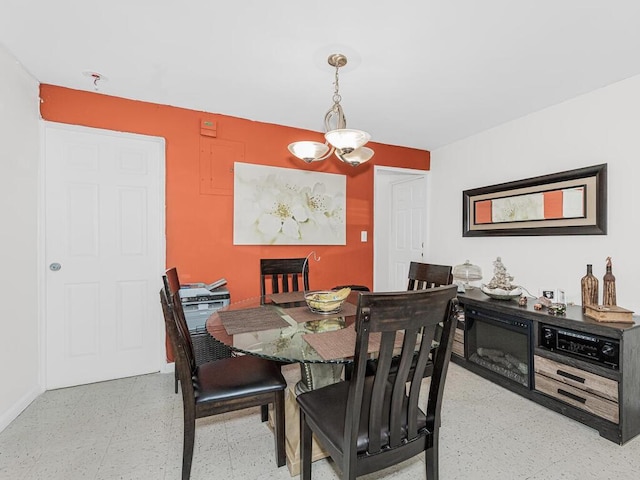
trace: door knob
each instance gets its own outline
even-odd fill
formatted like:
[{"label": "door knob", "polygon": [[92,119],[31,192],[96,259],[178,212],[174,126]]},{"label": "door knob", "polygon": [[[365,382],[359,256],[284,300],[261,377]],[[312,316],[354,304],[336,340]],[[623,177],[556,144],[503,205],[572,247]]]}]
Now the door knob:
[{"label": "door knob", "polygon": [[54,262],[55,263],[51,263],[49,267],[51,271],[59,271],[61,268],[61,264]]}]

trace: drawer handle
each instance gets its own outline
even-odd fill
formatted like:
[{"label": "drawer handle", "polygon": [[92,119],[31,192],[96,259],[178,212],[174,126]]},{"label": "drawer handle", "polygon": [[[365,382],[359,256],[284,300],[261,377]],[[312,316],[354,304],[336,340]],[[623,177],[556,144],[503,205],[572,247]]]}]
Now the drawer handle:
[{"label": "drawer handle", "polygon": [[557,393],[558,393],[565,396],[570,398],[583,404],[586,404],[586,399],[573,394],[569,392],[562,389],[557,389]]},{"label": "drawer handle", "polygon": [[573,380],[580,383],[585,383],[585,378],[580,377],[561,370],[557,370],[557,375]]}]

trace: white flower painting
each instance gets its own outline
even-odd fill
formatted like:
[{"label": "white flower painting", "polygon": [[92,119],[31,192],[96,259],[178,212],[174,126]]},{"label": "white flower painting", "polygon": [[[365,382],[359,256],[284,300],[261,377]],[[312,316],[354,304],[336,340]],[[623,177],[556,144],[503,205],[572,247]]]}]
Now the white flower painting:
[{"label": "white flower painting", "polygon": [[292,244],[309,245],[346,245],[346,179],[344,175],[320,173],[291,169],[240,163],[235,163],[234,170],[234,245],[288,245]]}]

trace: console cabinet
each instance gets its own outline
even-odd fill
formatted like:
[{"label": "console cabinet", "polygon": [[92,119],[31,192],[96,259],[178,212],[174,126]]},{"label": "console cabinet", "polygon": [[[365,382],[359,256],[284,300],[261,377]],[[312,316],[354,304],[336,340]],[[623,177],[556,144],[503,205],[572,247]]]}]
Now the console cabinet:
[{"label": "console cabinet", "polygon": [[[475,352],[469,351],[473,342],[469,342],[470,324],[460,317],[456,333],[452,361],[533,401],[598,430],[601,436],[622,445],[640,433],[640,324],[602,323],[583,316],[581,306],[568,306],[566,314],[561,316],[549,315],[545,309],[538,311],[533,309],[534,300],[530,298],[527,306],[521,307],[516,302],[491,299],[478,290],[474,289],[457,296],[463,311],[481,312],[530,327],[528,370],[530,377],[529,388],[469,360]],[[551,348],[547,337],[550,330],[568,336],[560,348]],[[599,348],[581,348],[580,342],[594,342],[597,338]],[[613,357],[598,356],[596,350],[604,350]]]},{"label": "console cabinet", "polygon": [[457,321],[457,325],[456,329],[454,333],[454,338],[452,346],[452,354],[459,357],[464,357],[464,330],[465,326],[464,319],[464,310],[459,304],[456,308],[455,314]]},{"label": "console cabinet", "polygon": [[464,330],[459,327],[455,329],[454,338],[452,348],[452,353],[460,357],[464,357]]}]

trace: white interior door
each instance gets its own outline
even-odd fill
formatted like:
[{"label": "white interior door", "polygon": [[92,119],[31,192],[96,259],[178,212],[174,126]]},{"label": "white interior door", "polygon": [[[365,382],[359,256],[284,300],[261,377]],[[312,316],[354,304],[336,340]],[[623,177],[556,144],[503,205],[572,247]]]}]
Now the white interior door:
[{"label": "white interior door", "polygon": [[46,300],[45,313],[46,345],[46,385],[47,389],[88,383],[158,371],[164,359],[164,339],[158,293],[164,268],[164,139],[77,127],[68,127],[47,123],[44,130],[45,178],[45,222]]},{"label": "white interior door", "polygon": [[399,181],[391,184],[391,223],[389,243],[389,261],[388,280],[391,291],[397,291],[406,290],[409,265],[410,261],[424,261],[424,247],[426,239],[426,183],[424,178],[411,178],[413,179]]}]

